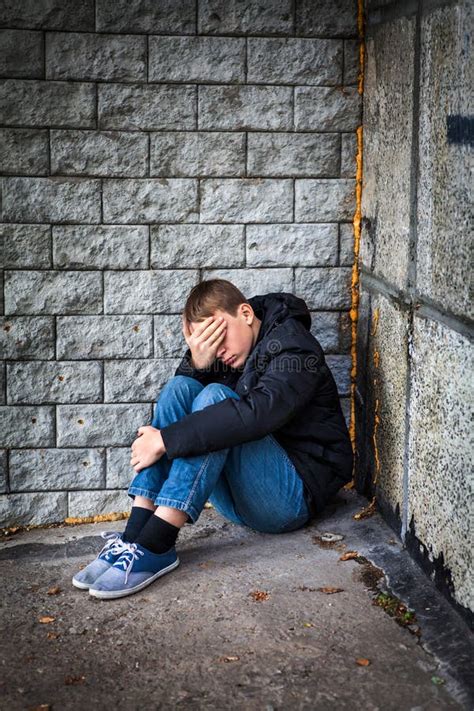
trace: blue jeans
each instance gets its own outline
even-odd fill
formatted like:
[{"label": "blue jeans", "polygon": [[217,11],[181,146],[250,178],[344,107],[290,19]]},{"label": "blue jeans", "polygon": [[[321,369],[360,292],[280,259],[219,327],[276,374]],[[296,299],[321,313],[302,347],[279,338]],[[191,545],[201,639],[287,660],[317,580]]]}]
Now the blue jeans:
[{"label": "blue jeans", "polygon": [[[261,532],[276,533],[291,531],[302,527],[309,519],[310,515],[303,493],[303,482],[286,452],[271,433],[260,439],[196,456],[168,459],[166,453],[152,465],[136,473],[127,492],[132,499],[137,495],[151,499],[155,505],[163,505],[187,512],[191,524],[197,521],[206,501],[210,501],[218,512],[233,523],[250,527]],[[179,420],[186,415],[229,397],[240,398],[236,392],[224,384],[214,383],[205,386],[189,376],[178,375],[170,378],[163,387],[157,400],[151,425],[159,429]]]}]

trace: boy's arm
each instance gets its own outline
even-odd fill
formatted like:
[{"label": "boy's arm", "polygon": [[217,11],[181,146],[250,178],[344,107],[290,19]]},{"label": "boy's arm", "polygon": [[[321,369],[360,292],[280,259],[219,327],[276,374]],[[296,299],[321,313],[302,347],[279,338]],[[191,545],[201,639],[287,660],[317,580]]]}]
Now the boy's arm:
[{"label": "boy's arm", "polygon": [[281,427],[312,400],[327,372],[327,368],[322,350],[315,350],[314,342],[309,335],[307,345],[303,347],[294,344],[295,338],[289,335],[290,343],[274,356],[256,386],[238,400],[231,397],[192,413],[160,430],[168,458],[193,456],[233,446],[248,441],[259,439]]}]

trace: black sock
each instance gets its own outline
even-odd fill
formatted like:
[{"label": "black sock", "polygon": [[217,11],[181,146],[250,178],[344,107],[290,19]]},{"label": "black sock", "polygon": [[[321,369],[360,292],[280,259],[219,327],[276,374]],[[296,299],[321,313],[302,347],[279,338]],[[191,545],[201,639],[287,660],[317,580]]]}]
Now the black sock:
[{"label": "black sock", "polygon": [[161,518],[157,515],[153,515],[147,522],[141,531],[135,542],[155,553],[162,553],[170,549],[175,544],[180,528]]},{"label": "black sock", "polygon": [[134,542],[140,532],[154,511],[137,505],[133,505],[131,511],[126,527],[122,535],[122,539],[126,542]]}]

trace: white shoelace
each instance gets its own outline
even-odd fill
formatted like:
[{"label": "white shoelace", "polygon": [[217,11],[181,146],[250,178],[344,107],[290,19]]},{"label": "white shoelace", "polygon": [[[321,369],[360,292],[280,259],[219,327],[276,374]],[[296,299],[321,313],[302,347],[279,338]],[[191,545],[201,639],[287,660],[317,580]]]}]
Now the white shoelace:
[{"label": "white shoelace", "polygon": [[125,548],[126,544],[121,538],[120,533],[103,531],[100,534],[103,539],[109,539],[104,545],[97,557],[98,557],[105,552],[114,554],[118,554],[122,552]]},{"label": "white shoelace", "polygon": [[133,542],[131,543],[124,543],[122,550],[123,550],[121,557],[116,561],[115,566],[117,567],[122,566],[125,571],[125,584],[127,583],[129,574],[132,568],[135,561],[139,559],[139,556],[143,556],[144,552],[137,549],[137,544]]}]

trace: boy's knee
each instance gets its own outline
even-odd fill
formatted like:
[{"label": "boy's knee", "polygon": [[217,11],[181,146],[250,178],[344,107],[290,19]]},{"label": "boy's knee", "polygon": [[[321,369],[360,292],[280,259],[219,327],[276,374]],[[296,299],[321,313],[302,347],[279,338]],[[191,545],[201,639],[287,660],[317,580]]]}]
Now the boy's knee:
[{"label": "boy's knee", "polygon": [[217,383],[210,383],[202,389],[193,402],[193,410],[202,408],[209,404],[223,400],[229,397],[239,398],[238,394],[225,384]]},{"label": "boy's knee", "polygon": [[158,402],[164,392],[168,392],[170,390],[175,391],[188,390],[192,389],[197,390],[202,389],[203,386],[195,379],[188,376],[182,375],[175,375],[169,378],[162,388],[156,400]]}]

